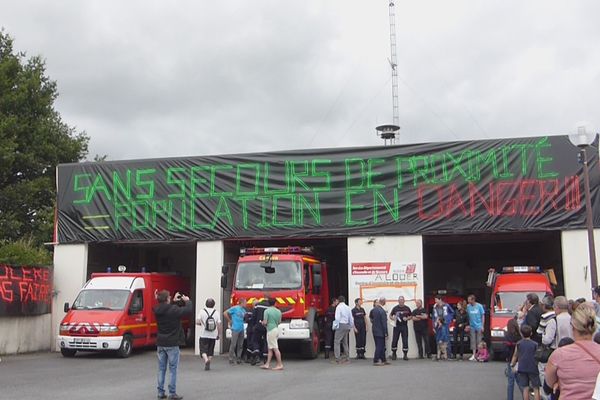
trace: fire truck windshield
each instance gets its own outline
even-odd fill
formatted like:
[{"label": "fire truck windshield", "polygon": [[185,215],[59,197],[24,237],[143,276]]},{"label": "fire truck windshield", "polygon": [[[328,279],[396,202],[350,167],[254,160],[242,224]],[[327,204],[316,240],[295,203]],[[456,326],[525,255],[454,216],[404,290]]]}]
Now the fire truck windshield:
[{"label": "fire truck windshield", "polygon": [[[516,314],[524,303],[526,299],[527,294],[532,292],[498,292],[495,297],[494,312],[499,314],[501,313],[512,314]],[[545,292],[535,292],[541,300],[545,296]]]},{"label": "fire truck windshield", "polygon": [[238,264],[235,283],[235,288],[242,290],[290,289],[297,289],[301,287],[302,281],[300,263],[293,261],[272,261],[271,267],[275,272],[269,273],[262,267],[260,262],[242,262]]},{"label": "fire truck windshield", "polygon": [[92,310],[96,309],[109,310],[122,310],[126,305],[130,292],[126,290],[116,290],[94,289],[81,291],[73,305],[73,309],[84,310]]}]

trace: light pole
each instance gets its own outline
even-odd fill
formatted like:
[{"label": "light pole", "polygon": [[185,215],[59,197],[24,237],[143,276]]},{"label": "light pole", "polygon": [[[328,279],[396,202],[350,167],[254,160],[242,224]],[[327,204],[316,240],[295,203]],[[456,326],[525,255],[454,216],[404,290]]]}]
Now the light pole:
[{"label": "light pole", "polygon": [[592,289],[598,286],[597,267],[594,236],[593,215],[591,202],[590,183],[587,150],[594,141],[596,137],[596,133],[588,133],[585,126],[579,126],[577,129],[577,133],[569,136],[570,142],[579,148],[579,162],[583,164],[583,165],[585,200],[586,212],[586,223],[588,238],[588,245],[591,274],[591,279]]}]

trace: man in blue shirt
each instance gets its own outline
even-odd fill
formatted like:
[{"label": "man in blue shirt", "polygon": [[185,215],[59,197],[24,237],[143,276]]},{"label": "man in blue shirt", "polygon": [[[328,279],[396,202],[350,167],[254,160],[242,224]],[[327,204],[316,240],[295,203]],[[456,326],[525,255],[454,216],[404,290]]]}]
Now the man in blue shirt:
[{"label": "man in blue shirt", "polygon": [[470,335],[470,343],[473,354],[469,359],[471,361],[475,361],[475,355],[479,344],[483,338],[483,332],[485,321],[485,312],[483,306],[479,303],[477,303],[475,295],[471,294],[468,298],[467,312],[469,317]]},{"label": "man in blue shirt", "polygon": [[230,326],[231,332],[231,341],[229,351],[229,363],[233,365],[237,358],[237,363],[241,364],[241,360],[244,338],[244,317],[246,313],[246,309],[244,307],[246,304],[246,299],[241,298],[236,306],[231,307],[224,312],[224,316]]}]

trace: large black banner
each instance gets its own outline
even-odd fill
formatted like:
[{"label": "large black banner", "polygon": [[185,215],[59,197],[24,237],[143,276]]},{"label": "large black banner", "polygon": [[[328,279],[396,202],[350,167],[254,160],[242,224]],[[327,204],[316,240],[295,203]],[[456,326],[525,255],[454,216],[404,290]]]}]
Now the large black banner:
[{"label": "large black banner", "polygon": [[4,264],[0,264],[0,316],[21,316],[46,314],[51,312],[52,286],[52,271],[49,267],[27,266],[16,266]]},{"label": "large black banner", "polygon": [[[585,227],[582,167],[577,158],[578,149],[570,143],[567,136],[425,144],[385,147],[328,149],[233,155],[60,165],[58,169],[58,239],[59,243],[124,240],[173,240],[276,237],[316,237],[353,235],[426,234],[572,229]],[[593,206],[598,210],[599,196],[598,144],[589,150]],[[595,216],[595,226],[600,222],[598,211]]]}]

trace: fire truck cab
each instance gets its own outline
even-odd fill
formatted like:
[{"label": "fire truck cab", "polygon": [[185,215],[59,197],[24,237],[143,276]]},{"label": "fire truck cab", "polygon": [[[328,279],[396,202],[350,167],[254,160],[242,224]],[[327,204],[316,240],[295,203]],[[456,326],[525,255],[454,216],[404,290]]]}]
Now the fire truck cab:
[{"label": "fire truck cab", "polygon": [[491,288],[490,309],[490,341],[492,354],[498,355],[503,353],[505,349],[505,339],[504,339],[508,321],[516,315],[519,309],[523,304],[528,293],[536,293],[540,299],[547,295],[552,295],[552,288],[547,272],[544,272],[540,266],[509,266],[502,268],[501,272],[497,273],[495,269],[490,269],[487,282],[487,286]]},{"label": "fire truck cab", "polygon": [[[298,342],[305,357],[310,358],[317,358],[321,337],[320,330],[329,296],[327,268],[325,263],[313,254],[312,248],[295,246],[282,247],[241,248],[235,272],[230,304],[237,304],[241,298],[246,299],[249,309],[255,301],[261,301],[268,297],[276,299],[275,305],[282,313],[282,321],[279,327],[279,340]],[[225,336],[230,337],[231,333],[228,329]]]},{"label": "fire truck cab", "polygon": [[[169,290],[172,296],[175,292],[189,293],[189,283],[183,278],[175,275],[155,273],[94,273],[80,291],[71,307],[67,302],[64,306],[65,316],[61,322],[57,339],[57,346],[64,357],[73,357],[77,351],[116,351],[120,357],[129,357],[133,348],[156,345],[157,327],[153,309],[157,302],[155,292],[162,290]],[[190,325],[190,317],[182,320],[184,332],[188,332]]]}]

